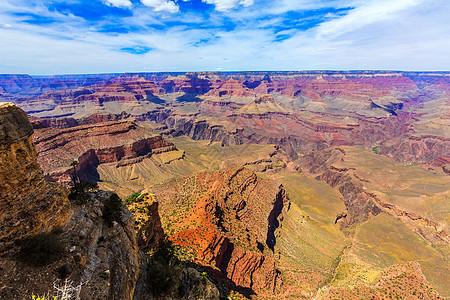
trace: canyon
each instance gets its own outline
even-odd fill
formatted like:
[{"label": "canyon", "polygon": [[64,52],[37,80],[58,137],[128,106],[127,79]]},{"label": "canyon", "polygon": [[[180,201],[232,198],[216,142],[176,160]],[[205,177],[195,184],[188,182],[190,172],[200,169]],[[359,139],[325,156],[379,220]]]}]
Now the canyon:
[{"label": "canyon", "polygon": [[[1,105],[3,187],[1,191],[2,242],[11,253],[17,250],[14,242],[61,227],[64,238],[77,248],[67,256],[76,261],[70,278],[76,282],[89,281],[82,290],[83,298],[90,294],[117,299],[152,299],[157,296],[151,277],[161,264],[168,263],[175,279],[163,292],[163,296],[182,299],[200,289],[203,299],[238,297],[257,299],[311,298],[324,299],[390,298],[437,299],[450,297],[448,276],[449,264],[448,214],[450,190],[450,73],[441,72],[339,71],[305,71],[301,72],[249,72],[139,73],[55,76],[42,78],[25,75],[0,75],[0,101],[15,102]],[[102,222],[102,212],[113,191],[122,197],[122,220],[111,228]],[[66,198],[76,181],[95,183],[101,190],[90,193],[85,205]],[[39,293],[51,288],[36,281],[33,286]],[[5,266],[16,262],[5,254]],[[19,282],[9,281],[5,286],[18,287]],[[111,288],[99,288],[106,279]],[[60,268],[62,261],[45,268]],[[86,258],[81,249],[89,249]],[[399,282],[408,288],[399,289]]]}]

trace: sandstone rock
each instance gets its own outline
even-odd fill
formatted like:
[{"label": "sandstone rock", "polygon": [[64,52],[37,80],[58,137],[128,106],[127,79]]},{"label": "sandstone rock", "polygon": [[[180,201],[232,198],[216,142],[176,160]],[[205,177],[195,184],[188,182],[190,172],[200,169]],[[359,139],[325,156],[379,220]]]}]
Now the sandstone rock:
[{"label": "sandstone rock", "polygon": [[209,91],[206,95],[207,96],[221,97],[228,96],[239,96],[244,97],[253,96],[254,94],[255,93],[237,80],[231,78],[224,83],[219,87],[213,90]]},{"label": "sandstone rock", "polygon": [[69,222],[63,227],[64,235],[69,245],[73,245],[77,248],[72,255],[79,263],[73,266],[72,280],[78,283],[82,283],[81,294],[81,299],[127,299],[132,300],[139,274],[139,250],[134,229],[134,217],[127,208],[122,204],[122,220],[111,227],[106,224],[101,215],[94,214],[96,207],[103,211],[106,200],[112,194],[103,191],[86,196],[90,198],[84,207],[78,207],[73,211],[73,215]]},{"label": "sandstone rock", "polygon": [[204,76],[198,76],[198,74],[187,74],[185,75],[180,75],[176,77],[170,76],[161,82],[161,85],[165,88],[167,92],[183,92],[186,94],[203,94],[207,92],[211,89],[211,83],[209,79],[205,79]]},{"label": "sandstone rock", "polygon": [[108,163],[118,163],[118,167],[134,163],[152,155],[153,151],[161,152],[177,150],[174,145],[164,140],[161,136],[155,135],[144,128],[139,126],[135,122],[121,121],[113,121],[101,123],[77,126],[65,129],[47,128],[36,129],[34,139],[39,156],[39,162],[43,166],[47,179],[61,182],[68,182],[72,171],[70,165],[74,160],[78,161],[77,171],[82,179],[86,181],[96,179],[96,169],[98,165]]},{"label": "sandstone rock", "polygon": [[132,300],[139,275],[139,270],[141,262],[134,227],[134,217],[123,203],[121,207],[122,218],[111,227],[106,224],[101,213],[112,193],[100,191],[95,193],[88,193],[83,196],[85,204],[81,206],[72,205],[72,215],[66,224],[62,225],[58,236],[64,244],[66,249],[58,260],[48,265],[35,267],[16,260],[14,252],[0,257],[0,281],[2,288],[0,288],[0,297],[7,299],[26,299],[34,295],[42,295],[54,292],[54,285],[60,285],[64,279],[69,279],[72,287],[79,287],[80,299],[103,299]]},{"label": "sandstone rock", "polygon": [[197,262],[206,266],[211,266],[220,270],[216,275],[218,280],[223,281],[233,289],[247,295],[260,292],[273,290],[276,282],[276,272],[273,254],[273,248],[276,242],[275,231],[279,225],[279,218],[284,206],[289,204],[284,188],[268,180],[259,179],[254,173],[242,167],[236,167],[226,170],[189,176],[173,184],[167,184],[157,189],[156,197],[160,204],[163,227],[169,235],[169,239],[178,245],[185,247],[190,251]]},{"label": "sandstone rock", "polygon": [[[22,299],[37,295],[52,293],[54,284],[59,285],[58,280],[69,278],[72,285],[80,287],[81,299],[103,299],[132,300],[140,272],[139,267],[146,262],[142,262],[136,237],[134,217],[123,203],[119,207],[121,218],[115,220],[110,227],[104,219],[112,193],[102,191],[80,195],[83,206],[69,204],[66,190],[57,184],[46,182],[37,160],[37,155],[31,136],[33,130],[24,111],[10,103],[0,103],[0,220],[0,297],[7,299]],[[36,267],[16,259],[16,254],[19,250],[17,242],[27,237],[50,231],[56,227],[60,227],[57,234],[65,249],[57,260],[40,267]],[[151,207],[152,214],[140,236],[144,243],[143,248],[149,246],[152,240],[157,242],[162,236],[157,204]],[[134,145],[132,150],[138,153],[145,150],[138,145]],[[111,157],[107,155],[99,159],[107,160]],[[156,139],[153,144],[164,141]]]},{"label": "sandstone rock", "polygon": [[44,180],[44,175],[37,161],[37,154],[31,136],[33,132],[31,125],[24,111],[10,103],[0,103],[0,110],[0,224],[0,248],[3,248],[15,240],[40,233],[50,231],[57,226],[63,225],[70,216],[70,205],[67,199],[67,191],[56,184],[48,183]]},{"label": "sandstone rock", "polygon": [[272,95],[261,95],[256,97],[252,102],[246,105],[239,109],[238,113],[242,114],[255,115],[266,115],[272,113],[282,113],[289,114],[289,110],[281,104],[276,102]]}]

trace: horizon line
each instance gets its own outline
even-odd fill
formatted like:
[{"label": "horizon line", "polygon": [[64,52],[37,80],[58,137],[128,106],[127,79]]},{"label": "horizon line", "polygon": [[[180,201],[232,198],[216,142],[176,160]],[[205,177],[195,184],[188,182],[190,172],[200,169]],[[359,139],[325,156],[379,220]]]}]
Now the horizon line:
[{"label": "horizon line", "polygon": [[132,74],[136,75],[141,74],[169,74],[174,73],[178,74],[199,73],[208,73],[212,74],[217,73],[217,74],[224,73],[295,73],[306,73],[310,72],[315,73],[363,73],[367,72],[388,73],[421,73],[450,74],[450,70],[412,70],[408,71],[402,70],[374,69],[339,69],[341,70],[333,69],[309,69],[307,70],[268,70],[260,71],[250,70],[246,71],[238,70],[226,70],[204,71],[136,71],[114,72],[85,73],[67,73],[45,74],[16,73],[0,73],[0,76],[14,75],[18,75],[34,77],[68,76],[95,75],[117,75]]}]

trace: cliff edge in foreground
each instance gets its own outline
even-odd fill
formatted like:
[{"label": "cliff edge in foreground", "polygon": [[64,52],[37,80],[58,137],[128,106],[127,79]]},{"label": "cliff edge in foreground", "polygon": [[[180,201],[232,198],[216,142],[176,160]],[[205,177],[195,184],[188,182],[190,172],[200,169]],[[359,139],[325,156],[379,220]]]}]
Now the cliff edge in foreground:
[{"label": "cliff edge in foreground", "polygon": [[9,245],[12,241],[43,232],[47,232],[60,225],[64,224],[70,217],[70,206],[67,196],[67,191],[55,184],[46,182],[41,168],[37,162],[37,154],[32,139],[33,130],[25,112],[12,103],[0,103],[0,251]]}]

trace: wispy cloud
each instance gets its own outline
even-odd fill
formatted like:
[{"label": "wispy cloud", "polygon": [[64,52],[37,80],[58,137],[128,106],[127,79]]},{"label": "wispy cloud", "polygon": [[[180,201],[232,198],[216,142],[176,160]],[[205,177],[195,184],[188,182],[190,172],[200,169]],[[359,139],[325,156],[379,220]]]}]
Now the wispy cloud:
[{"label": "wispy cloud", "polygon": [[130,0],[104,0],[106,4],[107,4],[118,7],[128,7],[132,6],[132,4]]},{"label": "wispy cloud", "polygon": [[352,12],[340,18],[335,19],[329,22],[324,23],[319,26],[318,31],[319,35],[327,35],[342,34],[350,31],[354,31],[364,26],[377,22],[398,18],[398,13],[402,11],[418,5],[422,2],[429,2],[426,0],[398,0],[394,1],[390,0],[375,0],[370,1],[365,1],[359,6],[352,10]]},{"label": "wispy cloud", "polygon": [[147,53],[152,49],[150,48],[145,46],[137,45],[138,46],[130,47],[125,47],[120,49],[121,51],[136,55],[141,55]]},{"label": "wispy cloud", "polygon": [[250,6],[254,4],[254,0],[201,0],[204,2],[210,4],[214,4],[217,10],[220,11],[226,11],[236,7],[240,5],[246,7]]}]

